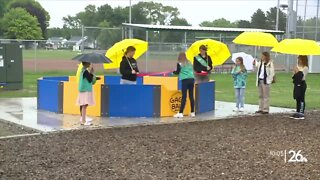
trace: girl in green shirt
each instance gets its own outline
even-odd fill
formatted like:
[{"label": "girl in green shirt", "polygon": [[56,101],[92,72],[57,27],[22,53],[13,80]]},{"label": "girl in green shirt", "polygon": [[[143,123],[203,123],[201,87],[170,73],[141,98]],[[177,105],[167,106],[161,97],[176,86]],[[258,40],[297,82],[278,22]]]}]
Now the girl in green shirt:
[{"label": "girl in green shirt", "polygon": [[173,117],[179,118],[183,118],[183,111],[185,106],[186,100],[187,92],[189,93],[189,97],[191,108],[191,112],[190,116],[195,118],[194,105],[194,73],[192,64],[187,59],[185,53],[180,53],[178,57],[177,69],[172,73],[179,75],[179,80],[183,81],[182,82],[182,98],[181,102],[180,111]]},{"label": "girl in green shirt", "polygon": [[86,62],[82,62],[83,67],[80,74],[79,81],[78,89],[79,93],[78,96],[77,103],[80,107],[80,111],[81,115],[80,122],[82,126],[84,121],[85,122],[84,125],[91,125],[91,120],[86,117],[87,108],[89,105],[91,106],[95,104],[94,97],[92,89],[92,86],[97,82],[95,81],[99,79],[93,74],[94,72],[94,70],[92,66],[88,72],[88,68],[90,67],[90,63]]}]

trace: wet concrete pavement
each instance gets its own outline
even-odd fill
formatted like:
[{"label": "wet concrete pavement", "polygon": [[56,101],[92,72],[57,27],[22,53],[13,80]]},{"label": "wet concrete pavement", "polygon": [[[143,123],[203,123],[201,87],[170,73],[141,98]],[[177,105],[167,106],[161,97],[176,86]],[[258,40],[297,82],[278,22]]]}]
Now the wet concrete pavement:
[{"label": "wet concrete pavement", "polygon": [[[79,121],[80,117],[72,115],[57,114],[49,112],[37,110],[37,98],[4,98],[0,100],[0,120],[6,121],[31,128],[43,132],[49,132],[63,130],[69,130],[83,128],[89,128],[80,125]],[[215,111],[210,112],[197,115],[196,118],[184,117],[183,120],[169,117],[167,118],[111,118],[93,117],[93,124],[90,128],[112,127],[123,126],[129,126],[146,124],[173,123],[184,121],[191,121],[214,120],[234,117],[246,115],[253,115],[258,108],[256,105],[245,105],[245,112],[233,112],[234,103],[216,101],[216,107]],[[285,113],[292,112],[292,109],[271,107],[270,112],[273,113]]]}]

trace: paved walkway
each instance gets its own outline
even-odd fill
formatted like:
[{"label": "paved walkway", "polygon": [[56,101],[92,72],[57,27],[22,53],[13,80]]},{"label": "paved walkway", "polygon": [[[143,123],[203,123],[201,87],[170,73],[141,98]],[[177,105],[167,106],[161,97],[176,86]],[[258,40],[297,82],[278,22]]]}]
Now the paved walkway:
[{"label": "paved walkway", "polygon": [[[38,130],[43,132],[47,132],[63,130],[69,130],[82,128],[86,128],[88,127],[81,126],[79,122],[79,116],[58,114],[42,111],[37,110],[37,98],[6,98],[4,99],[0,99],[0,120],[8,121],[14,123]],[[245,112],[238,113],[232,111],[234,107],[234,103],[216,101],[216,110],[214,111],[197,115],[195,119],[190,118],[186,116],[183,120],[179,120],[171,117],[167,118],[108,118],[94,117],[93,120],[93,128],[105,127],[128,126],[146,124],[173,123],[184,121],[191,121],[214,120],[239,116],[242,115],[253,115],[258,108],[256,105],[245,105]],[[292,112],[292,109],[272,107],[270,108],[271,113],[281,113]]]}]

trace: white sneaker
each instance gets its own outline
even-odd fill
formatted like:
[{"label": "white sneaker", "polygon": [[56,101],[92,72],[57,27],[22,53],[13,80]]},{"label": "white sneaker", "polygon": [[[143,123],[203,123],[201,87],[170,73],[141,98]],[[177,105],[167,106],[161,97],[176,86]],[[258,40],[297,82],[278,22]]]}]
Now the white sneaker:
[{"label": "white sneaker", "polygon": [[191,112],[190,117],[194,118],[195,116],[195,112]]},{"label": "white sneaker", "polygon": [[243,107],[239,109],[239,112],[244,112],[244,108]]},{"label": "white sneaker", "polygon": [[89,126],[93,124],[89,121],[87,121],[83,124],[86,126]]},{"label": "white sneaker", "polygon": [[183,118],[183,114],[182,113],[178,113],[173,116],[173,117],[178,118]]},{"label": "white sneaker", "polygon": [[[90,122],[94,119],[88,117],[86,117],[86,121]],[[80,120],[79,120],[82,125],[83,123],[82,116],[81,118],[80,116]]]},{"label": "white sneaker", "polygon": [[86,121],[89,122],[90,122],[94,119],[87,117],[86,117]]},{"label": "white sneaker", "polygon": [[233,110],[234,112],[238,112],[239,110],[239,108],[234,108]]}]

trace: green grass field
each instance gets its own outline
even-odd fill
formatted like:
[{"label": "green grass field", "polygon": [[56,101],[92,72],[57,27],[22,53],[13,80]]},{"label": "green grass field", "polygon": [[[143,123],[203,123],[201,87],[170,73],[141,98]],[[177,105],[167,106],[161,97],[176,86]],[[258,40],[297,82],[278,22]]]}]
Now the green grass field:
[{"label": "green grass field", "polygon": [[[277,73],[277,80],[276,84],[273,84],[271,88],[271,106],[288,107],[292,108],[295,106],[295,102],[292,97],[292,90],[293,86],[291,78],[291,74],[285,73]],[[24,89],[17,91],[0,91],[0,98],[9,97],[35,97],[37,93],[37,79],[43,76],[63,76],[74,75],[76,72],[67,72],[55,71],[53,72],[37,73],[29,72],[25,72],[24,77]],[[216,81],[216,100],[223,101],[234,102],[234,91],[233,87],[232,78],[230,74],[214,74],[213,76]],[[307,78],[308,87],[306,101],[307,109],[320,109],[320,80],[319,82],[320,74],[309,74]],[[258,100],[258,91],[255,85],[255,74],[249,74],[248,79],[248,85],[246,89],[246,94],[245,98],[247,104],[257,104]]]}]

